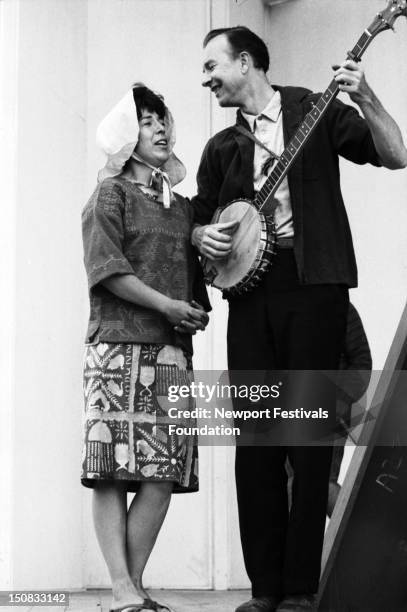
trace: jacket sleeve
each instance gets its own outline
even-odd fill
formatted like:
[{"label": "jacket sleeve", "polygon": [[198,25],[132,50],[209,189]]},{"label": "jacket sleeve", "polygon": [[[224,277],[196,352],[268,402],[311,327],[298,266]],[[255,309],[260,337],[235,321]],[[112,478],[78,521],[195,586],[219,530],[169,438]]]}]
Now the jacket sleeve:
[{"label": "jacket sleeve", "polygon": [[191,202],[193,209],[193,222],[202,225],[210,223],[215,211],[218,206],[219,194],[222,184],[219,160],[219,155],[214,142],[211,138],[207,144],[203,152],[197,174],[197,195],[192,198]]},{"label": "jacket sleeve", "polygon": [[339,155],[355,163],[360,164],[370,163],[375,166],[382,166],[376,150],[370,130],[366,121],[353,106],[347,105],[336,99],[332,104],[328,112],[327,116],[329,124],[329,132],[333,147]]},{"label": "jacket sleeve", "polygon": [[102,281],[114,275],[121,274],[134,274],[133,268],[123,253],[124,227],[123,221],[125,196],[119,185],[106,181],[98,187],[85,208],[82,215],[82,230],[84,250],[84,261],[88,279],[89,291]]}]

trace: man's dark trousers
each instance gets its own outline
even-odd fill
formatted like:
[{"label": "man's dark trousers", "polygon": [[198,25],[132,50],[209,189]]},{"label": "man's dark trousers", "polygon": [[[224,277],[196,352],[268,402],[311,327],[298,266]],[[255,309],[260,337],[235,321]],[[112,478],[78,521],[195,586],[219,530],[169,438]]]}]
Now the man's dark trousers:
[{"label": "man's dark trousers", "polygon": [[[238,445],[236,451],[236,481],[241,538],[246,569],[252,585],[253,596],[314,593],[318,590],[332,450],[332,446],[242,446]],[[228,328],[228,370],[337,370],[344,341],[348,307],[348,289],[342,285],[299,285],[293,249],[279,249],[271,269],[266,275],[261,285],[247,295],[230,300]],[[288,513],[286,462],[287,455],[294,471],[292,506]]]}]

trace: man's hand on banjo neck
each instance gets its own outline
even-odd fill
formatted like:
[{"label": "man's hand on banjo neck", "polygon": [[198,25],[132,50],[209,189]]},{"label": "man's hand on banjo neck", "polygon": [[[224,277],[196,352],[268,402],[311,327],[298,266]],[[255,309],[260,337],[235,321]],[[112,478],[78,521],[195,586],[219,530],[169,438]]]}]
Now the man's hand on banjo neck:
[{"label": "man's hand on banjo neck", "polygon": [[233,235],[239,227],[239,221],[229,221],[231,222],[217,223],[202,226],[196,225],[193,229],[191,239],[192,244],[197,248],[202,255],[213,261],[225,258],[230,255],[232,248]]}]

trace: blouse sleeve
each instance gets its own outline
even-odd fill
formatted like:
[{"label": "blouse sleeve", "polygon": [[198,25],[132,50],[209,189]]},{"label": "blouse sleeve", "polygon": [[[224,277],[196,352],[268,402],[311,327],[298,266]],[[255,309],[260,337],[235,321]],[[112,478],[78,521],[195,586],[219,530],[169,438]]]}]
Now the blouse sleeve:
[{"label": "blouse sleeve", "polygon": [[123,254],[124,228],[124,211],[125,195],[120,185],[111,181],[104,181],[96,190],[83,211],[82,218],[82,230],[84,250],[84,261],[88,279],[89,291],[102,281],[114,275],[129,274],[135,274],[132,266]]}]

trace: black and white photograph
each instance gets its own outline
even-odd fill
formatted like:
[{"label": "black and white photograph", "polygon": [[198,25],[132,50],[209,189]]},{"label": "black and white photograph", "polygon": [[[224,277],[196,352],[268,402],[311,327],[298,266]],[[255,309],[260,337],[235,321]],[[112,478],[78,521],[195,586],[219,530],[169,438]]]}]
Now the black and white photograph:
[{"label": "black and white photograph", "polygon": [[95,612],[407,612],[407,125],[407,0],[0,0],[1,319],[0,538],[0,611]]}]

